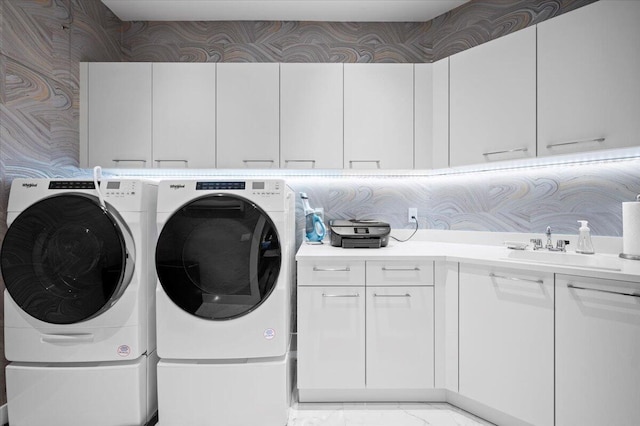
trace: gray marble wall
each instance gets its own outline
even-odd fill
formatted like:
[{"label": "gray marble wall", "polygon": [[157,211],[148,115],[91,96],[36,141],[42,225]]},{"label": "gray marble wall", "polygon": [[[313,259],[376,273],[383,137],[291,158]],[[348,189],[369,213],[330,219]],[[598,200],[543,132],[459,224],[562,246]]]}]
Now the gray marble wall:
[{"label": "gray marble wall", "polygon": [[[78,165],[79,133],[78,117],[79,61],[119,61],[123,59],[121,51],[121,22],[98,0],[0,0],[0,241],[6,230],[6,208],[10,183],[14,177],[42,177],[70,174]],[[4,386],[4,368],[0,368],[0,405],[7,401]],[[0,352],[4,353],[3,339],[0,335]],[[3,314],[0,301],[0,334]],[[0,277],[0,291],[5,288]]]}]

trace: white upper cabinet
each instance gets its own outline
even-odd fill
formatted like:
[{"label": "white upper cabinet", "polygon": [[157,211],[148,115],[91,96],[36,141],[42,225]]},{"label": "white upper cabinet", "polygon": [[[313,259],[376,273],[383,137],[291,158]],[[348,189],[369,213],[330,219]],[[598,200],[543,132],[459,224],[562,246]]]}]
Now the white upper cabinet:
[{"label": "white upper cabinet", "polygon": [[530,27],[454,55],[450,57],[450,166],[456,166],[502,160],[536,157],[536,27]]},{"label": "white upper cabinet", "polygon": [[413,64],[344,64],[344,169],[351,169],[410,169],[414,167],[413,158],[414,142],[413,138],[414,124],[413,116],[414,110]]},{"label": "white upper cabinet", "polygon": [[414,167],[417,169],[429,169],[433,168],[433,126],[434,110],[433,91],[434,87],[433,82],[433,64],[414,64],[414,71],[415,76],[414,83],[414,140],[415,144],[414,159]]},{"label": "white upper cabinet", "polygon": [[432,129],[432,168],[444,168],[449,167],[449,61],[449,57],[433,63],[433,69],[432,92],[433,96],[432,105],[433,118]]},{"label": "white upper cabinet", "polygon": [[83,106],[82,113],[86,114],[86,127],[82,133],[87,139],[81,143],[86,147],[86,155],[80,159],[80,165],[91,167],[98,165],[106,168],[124,167],[131,168],[152,167],[152,63],[88,63],[86,70],[85,94],[81,94],[86,101],[86,110]]},{"label": "white upper cabinet", "polygon": [[640,74],[640,25],[640,1],[600,1],[542,23],[538,25],[538,155],[547,155],[640,145],[640,84],[638,78]]},{"label": "white upper cabinet", "polygon": [[217,168],[279,168],[279,63],[219,63],[217,70]]},{"label": "white upper cabinet", "polygon": [[216,91],[215,85],[216,63],[153,63],[153,166],[168,168],[215,168],[215,131]]},{"label": "white upper cabinet", "polygon": [[311,168],[328,169],[341,169],[343,165],[343,64],[314,64],[282,63],[280,67],[280,94],[281,102],[280,121],[281,125],[280,154],[280,168],[307,169]]}]

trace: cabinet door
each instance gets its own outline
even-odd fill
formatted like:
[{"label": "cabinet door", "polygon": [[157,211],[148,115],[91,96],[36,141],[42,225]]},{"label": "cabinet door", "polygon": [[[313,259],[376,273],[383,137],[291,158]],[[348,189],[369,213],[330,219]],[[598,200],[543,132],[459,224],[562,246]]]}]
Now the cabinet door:
[{"label": "cabinet door", "polygon": [[344,168],[389,169],[410,169],[414,168],[413,155],[413,64],[344,64]]},{"label": "cabinet door", "polygon": [[459,392],[465,396],[524,421],[538,426],[553,425],[554,419],[554,283],[552,274],[542,273],[530,273],[508,269],[497,269],[461,264],[459,280]]},{"label": "cabinet door", "polygon": [[433,107],[434,103],[433,94],[433,64],[414,64],[414,134],[415,150],[414,165],[416,169],[429,169],[433,168],[433,122],[434,116]]},{"label": "cabinet door", "polygon": [[449,167],[449,65],[450,59],[446,58],[433,63],[433,131],[432,139],[433,143],[432,159],[432,164],[433,168],[444,168]]},{"label": "cabinet door", "polygon": [[462,52],[450,57],[450,166],[456,166],[502,160],[536,157],[536,27],[531,27]]},{"label": "cabinet door", "polygon": [[640,145],[638,138],[640,131],[640,86],[638,79],[640,72],[640,49],[637,44],[640,39],[640,1],[599,1],[538,25],[538,155],[547,155]]},{"label": "cabinet door", "polygon": [[103,167],[152,167],[152,63],[89,63],[88,71],[88,167],[99,165]]},{"label": "cabinet door", "polygon": [[298,287],[297,303],[298,307],[298,387],[302,389],[362,389],[365,385],[365,287]]},{"label": "cabinet door", "polygon": [[217,168],[279,168],[279,63],[218,63],[217,71]]},{"label": "cabinet door", "polygon": [[639,424],[640,414],[640,284],[617,281],[558,275],[556,285],[556,426],[630,425]]},{"label": "cabinet door", "polygon": [[301,64],[287,63],[280,65],[280,94],[281,152],[280,163],[282,168],[300,169],[305,168],[340,169],[343,165],[343,64]]},{"label": "cabinet door", "polygon": [[198,168],[215,168],[215,110],[216,106],[215,85],[216,63],[153,63],[153,153],[154,167],[162,167],[179,168],[183,167]]},{"label": "cabinet door", "polygon": [[367,287],[366,324],[366,388],[377,389],[417,389],[434,388],[434,300],[433,287]]}]

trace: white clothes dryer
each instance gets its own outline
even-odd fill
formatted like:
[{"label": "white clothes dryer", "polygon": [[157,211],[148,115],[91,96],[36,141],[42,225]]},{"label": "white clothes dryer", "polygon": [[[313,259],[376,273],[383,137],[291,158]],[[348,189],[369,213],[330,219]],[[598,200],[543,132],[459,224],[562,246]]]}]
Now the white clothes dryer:
[{"label": "white clothes dryer", "polygon": [[[137,180],[104,179],[99,183],[105,205],[100,200],[93,180],[33,179],[15,179],[12,184],[9,200],[7,222],[9,226],[3,242],[0,260],[6,288],[4,297],[6,358],[12,362],[7,368],[7,386],[9,418],[12,425],[55,424],[76,425],[119,425],[144,424],[155,409],[155,270],[152,257],[156,236],[154,223],[157,185]],[[49,404],[41,393],[50,388],[61,395],[66,404]],[[115,393],[125,396],[117,401],[129,401],[123,405],[108,406],[100,395]],[[82,404],[70,397],[83,394]],[[113,422],[113,411],[120,411],[118,421]]]},{"label": "white clothes dryer", "polygon": [[[159,235],[156,250],[156,266],[158,281],[156,298],[157,310],[159,417],[162,426],[190,426],[210,424],[280,426],[286,424],[291,388],[291,363],[288,354],[292,328],[292,283],[294,267],[294,195],[282,179],[233,179],[229,180],[173,180],[159,182],[157,215]],[[242,408],[246,401],[243,389],[252,389],[260,403],[250,409]]]}]

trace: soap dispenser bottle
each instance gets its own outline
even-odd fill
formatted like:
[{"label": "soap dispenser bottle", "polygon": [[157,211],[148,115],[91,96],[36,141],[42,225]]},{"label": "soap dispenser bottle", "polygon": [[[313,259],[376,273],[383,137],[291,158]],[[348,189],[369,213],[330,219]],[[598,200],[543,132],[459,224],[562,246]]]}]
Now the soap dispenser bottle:
[{"label": "soap dispenser bottle", "polygon": [[321,244],[326,232],[326,228],[321,218],[316,213],[314,209],[310,206],[307,194],[302,192],[301,191],[300,196],[302,200],[303,209],[305,217],[305,238],[308,244]]},{"label": "soap dispenser bottle", "polygon": [[594,250],[592,240],[591,241],[590,228],[586,225],[588,225],[588,221],[584,220],[577,220],[581,225],[579,229],[579,235],[577,244],[576,253],[587,254],[594,254]]}]

